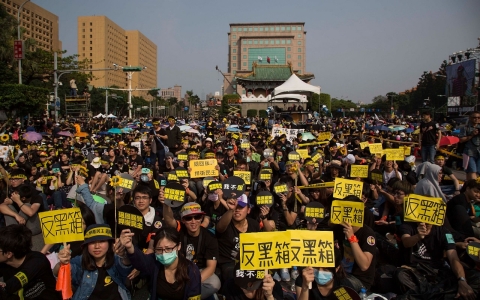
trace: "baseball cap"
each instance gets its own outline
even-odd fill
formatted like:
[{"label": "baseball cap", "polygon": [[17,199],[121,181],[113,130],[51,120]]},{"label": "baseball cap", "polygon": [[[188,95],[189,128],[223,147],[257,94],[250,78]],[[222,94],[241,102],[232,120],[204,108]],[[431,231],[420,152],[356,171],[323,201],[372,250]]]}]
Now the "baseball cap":
[{"label": "baseball cap", "polygon": [[180,215],[181,215],[181,218],[183,218],[190,215],[195,215],[199,214],[204,215],[206,214],[201,210],[201,206],[198,203],[192,202],[186,204],[182,207]]},{"label": "baseball cap", "polygon": [[210,138],[208,138],[204,141],[207,142],[212,142],[212,139]]},{"label": "baseball cap", "polygon": [[244,194],[238,198],[237,199],[237,205],[243,208],[249,204],[249,202],[247,196]]},{"label": "baseball cap", "polygon": [[88,227],[85,233],[85,239],[83,245],[89,244],[89,243],[97,241],[113,240],[114,239],[112,235],[111,229],[108,225],[100,224],[93,224]]},{"label": "baseball cap", "polygon": [[91,165],[95,168],[99,168],[101,164],[101,162],[99,161],[101,161],[100,157],[96,157],[92,160]]}]

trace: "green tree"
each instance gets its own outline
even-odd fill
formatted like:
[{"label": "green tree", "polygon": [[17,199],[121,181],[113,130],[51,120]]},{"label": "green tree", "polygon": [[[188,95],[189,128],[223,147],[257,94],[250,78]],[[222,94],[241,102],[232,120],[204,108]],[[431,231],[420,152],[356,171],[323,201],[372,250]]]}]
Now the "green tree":
[{"label": "green tree", "polygon": [[5,114],[10,118],[17,116],[36,115],[40,115],[45,111],[49,93],[47,89],[17,84],[0,84],[0,110],[4,110]]},{"label": "green tree", "polygon": [[331,98],[330,94],[325,93],[321,93],[320,96],[320,105],[326,105],[326,106],[330,111],[331,109]]},{"label": "green tree", "polygon": [[190,108],[193,109],[196,105],[200,103],[200,98],[195,94],[193,94],[193,90],[187,90],[186,92],[188,96],[188,103],[190,104]]}]

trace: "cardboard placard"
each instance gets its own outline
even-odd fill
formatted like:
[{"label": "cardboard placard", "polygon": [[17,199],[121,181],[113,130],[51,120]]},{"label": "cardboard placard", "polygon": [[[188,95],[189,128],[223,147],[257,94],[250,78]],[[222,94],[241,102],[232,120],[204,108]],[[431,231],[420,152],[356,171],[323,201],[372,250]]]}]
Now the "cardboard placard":
[{"label": "cardboard placard", "polygon": [[170,171],[167,176],[167,181],[179,181],[178,177],[177,176],[175,171]]},{"label": "cardboard placard", "polygon": [[249,171],[234,171],[234,176],[236,176],[242,178],[244,180],[245,184],[249,185],[251,182],[251,172]]},{"label": "cardboard placard", "polygon": [[53,244],[65,242],[82,241],[84,240],[84,235],[82,223],[82,216],[79,208],[71,208],[69,209],[55,210],[51,211],[41,212],[38,213],[41,228],[45,244]]},{"label": "cardboard placard", "polygon": [[273,196],[270,192],[266,191],[262,191],[258,193],[256,197],[256,205],[258,206],[262,206],[264,205],[270,207],[273,205]]},{"label": "cardboard placard", "polygon": [[240,146],[242,150],[243,149],[249,149],[250,147],[250,143],[248,142],[242,142]]},{"label": "cardboard placard", "polygon": [[204,159],[200,160],[194,160],[190,161],[190,167],[191,169],[190,178],[214,177],[218,177],[218,170],[214,169],[218,164],[216,159]]},{"label": "cardboard placard", "polygon": [[186,152],[182,152],[177,155],[177,159],[180,161],[188,161],[188,154]]},{"label": "cardboard placard", "polygon": [[291,234],[291,266],[301,266],[308,267],[306,266],[319,267],[334,267],[335,263],[334,248],[335,246],[334,242],[333,231],[320,231],[298,230],[288,230]]},{"label": "cardboard placard", "polygon": [[382,154],[386,154],[386,160],[391,161],[400,161],[404,160],[404,150],[402,149],[384,149]]},{"label": "cardboard placard", "polygon": [[129,229],[136,234],[141,234],[144,225],[144,221],[142,213],[135,207],[131,205],[125,205],[117,209],[117,234],[121,232],[121,231],[125,229]]},{"label": "cardboard placard", "polygon": [[291,161],[300,161],[301,157],[299,153],[295,151],[291,151],[288,155],[288,160]]},{"label": "cardboard placard", "polygon": [[239,239],[240,241],[240,266],[241,270],[259,270],[283,268],[288,268],[291,266],[290,257],[290,251],[291,235],[289,231],[284,231],[282,232],[243,233],[240,233]]},{"label": "cardboard placard", "polygon": [[301,158],[305,159],[311,157],[308,154],[308,149],[298,149],[295,151],[299,154]]},{"label": "cardboard placard", "polygon": [[120,175],[112,177],[111,179],[112,183],[111,184],[115,186],[117,192],[119,189],[123,189],[123,193],[127,193],[134,189],[136,185],[136,181],[134,179],[130,174],[126,173],[121,173]]},{"label": "cardboard placard", "polygon": [[475,262],[479,263],[480,261],[480,243],[474,242],[470,242],[467,246],[467,253]]},{"label": "cardboard placard", "polygon": [[239,177],[235,176],[233,176],[228,178],[222,182],[222,190],[224,199],[228,199],[232,198],[236,199],[243,195],[245,191],[246,187],[246,185],[243,179]]},{"label": "cardboard placard", "polygon": [[372,170],[370,173],[370,179],[375,183],[382,184],[383,182],[383,173],[379,170]]},{"label": "cardboard placard", "polygon": [[265,170],[262,170],[259,174],[259,175],[258,179],[263,181],[270,180],[271,180],[272,176],[272,173],[269,172]]},{"label": "cardboard placard", "polygon": [[261,287],[263,280],[265,276],[265,270],[240,270],[240,266],[238,263],[235,267],[235,273],[234,282],[238,287],[249,290],[253,289],[258,286],[259,287]]},{"label": "cardboard placard", "polygon": [[445,220],[446,214],[446,203],[440,198],[428,197],[414,194],[410,194],[404,201],[404,218],[411,222],[421,222],[438,226],[442,226]]},{"label": "cardboard placard", "polygon": [[320,141],[326,141],[331,139],[331,132],[320,132],[317,137],[317,140]]},{"label": "cardboard placard", "polygon": [[189,177],[188,170],[182,167],[178,167],[175,169],[175,173],[177,177],[179,180],[184,179],[188,179]]},{"label": "cardboard placard", "polygon": [[205,177],[202,182],[204,187],[206,187],[211,183],[209,182],[215,181],[215,178],[211,177]]},{"label": "cardboard placard", "polygon": [[284,134],[286,135],[286,139],[290,142],[294,142],[292,141],[297,138],[297,134],[300,133],[302,133],[306,130],[302,129],[289,129],[278,127],[274,127],[273,129],[272,127],[271,136],[273,137],[282,136],[280,135]]},{"label": "cardboard placard", "polygon": [[185,189],[182,184],[175,182],[171,182],[173,183],[169,183],[165,186],[164,193],[164,199],[165,197],[164,203],[171,207],[177,207],[181,206],[184,202],[186,193]]},{"label": "cardboard placard", "polygon": [[350,225],[359,227],[363,227],[364,211],[365,207],[363,202],[359,202],[340,200],[334,200],[331,207],[330,222],[333,224],[340,224],[343,222],[349,223]]},{"label": "cardboard placard", "polygon": [[352,178],[368,178],[369,168],[369,166],[367,165],[351,165],[351,169],[350,176]]},{"label": "cardboard placard", "polygon": [[349,195],[353,195],[359,197],[357,198],[361,198],[362,194],[363,186],[363,182],[359,181],[340,178],[336,178],[334,184],[334,191],[333,195],[334,199],[342,199]]},{"label": "cardboard placard", "polygon": [[307,222],[312,223],[313,219],[315,219],[316,223],[317,223],[321,222],[324,218],[325,211],[324,207],[320,202],[312,201],[306,205],[304,215]]},{"label": "cardboard placard", "polygon": [[312,153],[311,159],[315,162],[316,162],[323,157],[322,156],[320,153],[316,152],[313,154]]},{"label": "cardboard placard", "polygon": [[360,144],[360,148],[362,149],[366,149],[364,148],[369,147],[369,143],[367,142],[361,142]]},{"label": "cardboard placard", "polygon": [[372,154],[379,153],[383,153],[383,147],[381,143],[371,143],[373,144],[369,144],[370,153]]},{"label": "cardboard placard", "polygon": [[321,188],[334,187],[334,183],[333,181],[331,182],[327,182],[312,184],[307,185],[309,186],[298,186],[299,189],[306,189]]}]

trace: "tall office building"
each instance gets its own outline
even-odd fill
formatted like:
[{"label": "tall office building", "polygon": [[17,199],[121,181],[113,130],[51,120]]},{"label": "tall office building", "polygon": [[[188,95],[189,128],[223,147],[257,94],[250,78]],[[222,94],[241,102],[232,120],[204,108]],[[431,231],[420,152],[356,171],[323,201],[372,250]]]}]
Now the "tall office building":
[{"label": "tall office building", "polygon": [[[62,44],[59,38],[59,20],[58,16],[31,2],[27,2],[23,7],[20,16],[20,24],[25,30],[23,37],[23,39],[31,38],[37,41],[36,47],[48,51],[57,51],[62,50]],[[7,12],[17,19],[17,15],[19,7],[25,0],[1,0],[1,2],[5,7]]]},{"label": "tall office building", "polygon": [[286,23],[234,23],[230,24],[230,32],[228,32],[228,73],[225,74],[228,80],[224,80],[224,93],[231,94],[236,88],[237,94],[246,93],[244,89],[235,83],[234,79],[237,72],[245,74],[252,70],[252,66],[255,61],[259,65],[290,65],[295,73],[300,74],[305,74],[306,52],[306,32],[304,29],[305,22]]},{"label": "tall office building", "polygon": [[[82,16],[78,18],[78,53],[81,59],[88,59],[89,63],[89,68],[93,69],[106,68],[113,68],[113,63],[122,66],[141,66],[147,68],[139,72],[134,72],[132,78],[132,88],[144,89],[155,88],[157,85],[157,46],[139,31],[135,30],[126,31],[111,20],[105,16]],[[91,84],[97,87],[107,87],[116,86],[120,88],[128,88],[129,84],[127,74],[120,69],[116,71],[100,72],[95,72]],[[132,95],[139,96],[143,96],[147,101],[151,99],[147,91],[134,91]]]}]

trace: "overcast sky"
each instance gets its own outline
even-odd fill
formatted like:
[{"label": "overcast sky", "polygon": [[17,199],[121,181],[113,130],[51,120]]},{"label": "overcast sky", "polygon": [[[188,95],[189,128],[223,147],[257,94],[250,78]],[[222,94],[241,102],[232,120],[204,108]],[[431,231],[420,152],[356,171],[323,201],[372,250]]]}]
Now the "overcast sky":
[{"label": "overcast sky", "polygon": [[113,0],[31,0],[60,17],[60,38],[68,54],[77,54],[77,16],[105,15],[126,30],[139,30],[158,46],[158,87],[165,88],[177,84],[182,86],[183,91],[192,90],[201,97],[211,92],[220,91],[223,80],[215,69],[216,64],[223,72],[227,72],[227,35],[230,23],[255,22],[305,22],[306,38],[306,71],[315,74],[312,84],[321,86],[324,93],[367,103],[376,95],[385,95],[388,91],[400,92],[415,86],[423,71],[436,71],[444,60],[454,52],[478,46],[480,34],[480,0],[405,0],[401,1],[379,0],[346,1],[294,0],[257,1],[183,0],[140,0],[134,1]]}]

